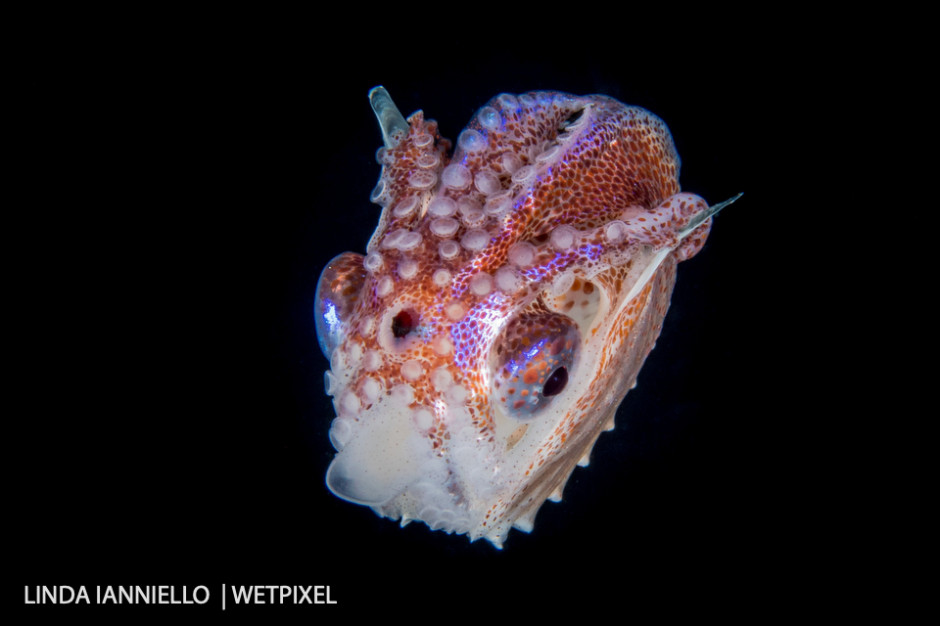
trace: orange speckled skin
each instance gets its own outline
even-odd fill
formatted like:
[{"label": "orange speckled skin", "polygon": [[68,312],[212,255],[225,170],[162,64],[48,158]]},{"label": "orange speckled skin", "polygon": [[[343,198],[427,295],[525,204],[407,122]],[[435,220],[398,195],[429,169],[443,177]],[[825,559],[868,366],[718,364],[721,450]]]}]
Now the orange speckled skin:
[{"label": "orange speckled skin", "polygon": [[707,220],[682,239],[678,233],[708,206],[702,199],[679,191],[679,160],[665,124],[647,111],[601,96],[576,97],[552,91],[498,96],[483,106],[453,146],[420,111],[409,117],[408,134],[376,154],[384,170],[371,198],[384,209],[365,256],[346,252],[325,268],[318,290],[318,334],[332,367],[327,383],[338,415],[330,435],[339,452],[327,480],[336,495],[373,507],[379,514],[408,521],[419,518],[433,527],[501,544],[512,525],[528,531],[539,507],[548,497],[558,498],[565,481],[612,419],[658,336],[675,281],[677,263],[694,255],[704,244],[712,220]]}]

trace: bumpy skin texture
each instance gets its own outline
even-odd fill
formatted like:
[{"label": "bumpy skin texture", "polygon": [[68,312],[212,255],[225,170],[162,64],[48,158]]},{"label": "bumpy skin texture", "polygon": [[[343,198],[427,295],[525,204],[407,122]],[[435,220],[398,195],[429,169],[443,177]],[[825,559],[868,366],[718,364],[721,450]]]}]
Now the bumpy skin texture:
[{"label": "bumpy skin texture", "polygon": [[485,538],[500,547],[512,526],[531,531],[535,514],[547,497],[556,500],[575,465],[585,461],[600,432],[612,427],[614,414],[658,336],[674,284],[677,263],[697,253],[708,235],[710,218],[682,238],[680,234],[708,205],[699,197],[679,191],[679,159],[665,123],[647,111],[601,96],[577,97],[552,91],[499,96],[482,108],[458,138],[455,151],[420,111],[410,116],[407,134],[376,154],[383,171],[371,198],[383,208],[366,256],[348,252],[332,260],[321,276],[316,299],[318,337],[331,366],[325,380],[336,410],[330,439],[338,452],[326,476],[329,487],[337,495],[405,523],[417,518],[433,528]]}]

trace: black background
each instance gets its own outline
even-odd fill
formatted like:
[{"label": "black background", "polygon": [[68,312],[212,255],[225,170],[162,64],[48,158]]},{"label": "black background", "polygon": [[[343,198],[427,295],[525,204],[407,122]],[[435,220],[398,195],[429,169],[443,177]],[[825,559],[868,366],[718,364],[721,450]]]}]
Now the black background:
[{"label": "black background", "polygon": [[[780,190],[804,147],[795,132],[814,79],[790,54],[745,33],[736,38],[565,39],[565,44],[443,44],[444,36],[413,39],[400,32],[325,43],[331,27],[320,25],[315,36],[252,28],[221,37],[165,31],[79,38],[55,47],[36,42],[20,51],[25,71],[13,95],[23,107],[16,124],[27,136],[14,171],[23,193],[7,236],[19,252],[11,265],[17,370],[7,383],[24,401],[8,416],[14,527],[13,592],[21,603],[22,585],[173,584],[277,584],[330,585],[338,606],[313,609],[314,618],[359,611],[403,615],[485,612],[498,604],[519,610],[621,606],[626,615],[642,606],[664,612],[717,608],[722,613],[759,603],[765,612],[813,590],[790,575],[811,512],[795,486],[804,454],[786,444],[799,424],[781,406],[789,392],[780,373],[805,350],[790,330],[792,281],[775,227],[793,199]],[[405,528],[330,495],[322,480],[333,453],[326,433],[334,413],[322,385],[327,362],[317,347],[311,312],[316,281],[328,259],[346,250],[363,251],[379,214],[367,199],[380,171],[373,157],[382,139],[365,95],[375,84],[385,85],[404,114],[422,108],[452,140],[481,105],[500,92],[552,89],[579,94],[602,93],[654,111],[670,125],[682,162],[681,186],[715,203],[744,191],[744,197],[719,215],[703,252],[680,266],[677,286],[661,338],[617,415],[617,429],[600,437],[588,468],[576,470],[560,504],[545,503],[531,535],[512,531],[503,551],[413,524]],[[418,19],[408,29],[435,30]]]}]

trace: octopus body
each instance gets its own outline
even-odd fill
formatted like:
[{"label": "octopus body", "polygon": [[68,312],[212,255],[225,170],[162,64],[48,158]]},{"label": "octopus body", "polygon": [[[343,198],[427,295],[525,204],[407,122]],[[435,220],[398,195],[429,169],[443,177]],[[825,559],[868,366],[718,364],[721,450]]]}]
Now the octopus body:
[{"label": "octopus body", "polygon": [[432,528],[486,539],[500,548],[512,526],[530,532],[536,512],[546,499],[557,500],[574,466],[585,463],[600,432],[613,427],[613,417],[660,332],[675,280],[677,264],[699,252],[709,232],[712,215],[731,201],[711,207],[700,197],[679,191],[679,161],[667,126],[648,111],[601,96],[578,97],[553,91],[497,96],[480,109],[453,146],[419,110],[405,120],[381,86],[369,93],[385,139],[376,156],[383,170],[370,199],[383,208],[365,255],[347,252],[330,261],[318,281],[315,309],[319,344],[330,362],[325,384],[337,411],[329,435],[337,453],[326,475],[327,486],[338,496],[405,523],[419,519]]}]

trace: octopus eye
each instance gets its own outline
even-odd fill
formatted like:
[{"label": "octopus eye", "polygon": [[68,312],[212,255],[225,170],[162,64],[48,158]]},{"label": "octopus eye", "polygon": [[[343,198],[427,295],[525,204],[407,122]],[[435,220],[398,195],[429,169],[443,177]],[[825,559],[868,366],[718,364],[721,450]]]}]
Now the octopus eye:
[{"label": "octopus eye", "polygon": [[571,373],[576,366],[580,340],[580,335],[576,323],[568,317],[555,313],[539,313],[521,316],[510,323],[495,344],[491,356],[491,364],[493,368],[493,396],[506,415],[521,420],[533,419],[557,398],[563,396]]},{"label": "octopus eye", "polygon": [[413,312],[406,310],[402,310],[392,318],[392,332],[395,338],[402,338],[412,331],[416,325],[416,316]]},{"label": "octopus eye", "polygon": [[318,281],[314,304],[315,324],[319,346],[328,360],[332,352],[343,340],[348,332],[349,320],[358,303],[366,274],[363,264],[363,256],[348,252],[334,258],[323,271]]},{"label": "octopus eye", "polygon": [[575,111],[568,116],[563,124],[568,125],[573,124],[579,120],[583,114],[584,110],[583,108]]},{"label": "octopus eye", "polygon": [[562,366],[554,370],[554,371],[548,378],[543,386],[542,394],[546,397],[557,395],[563,391],[568,379],[567,368]]}]

